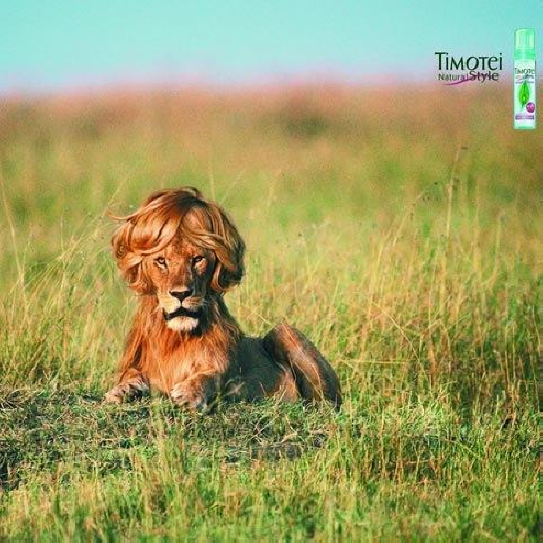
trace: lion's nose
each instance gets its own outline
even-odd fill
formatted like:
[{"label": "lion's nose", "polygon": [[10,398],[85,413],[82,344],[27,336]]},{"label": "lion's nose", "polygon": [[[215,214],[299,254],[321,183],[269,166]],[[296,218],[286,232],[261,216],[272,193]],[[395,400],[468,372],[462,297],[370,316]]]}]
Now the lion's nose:
[{"label": "lion's nose", "polygon": [[175,297],[181,302],[185,299],[193,294],[193,293],[192,289],[185,288],[187,289],[180,290],[170,291],[170,294]]}]

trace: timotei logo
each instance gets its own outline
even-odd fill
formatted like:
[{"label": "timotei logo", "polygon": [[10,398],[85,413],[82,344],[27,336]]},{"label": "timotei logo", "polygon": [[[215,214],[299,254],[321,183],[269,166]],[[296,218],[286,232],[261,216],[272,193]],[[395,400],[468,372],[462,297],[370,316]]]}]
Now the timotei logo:
[{"label": "timotei logo", "polygon": [[442,82],[446,85],[457,85],[463,83],[477,81],[481,82],[490,81],[498,81],[503,67],[502,53],[494,56],[483,56],[455,57],[444,51],[439,51],[435,53],[437,60],[437,68],[438,66],[437,80]]}]

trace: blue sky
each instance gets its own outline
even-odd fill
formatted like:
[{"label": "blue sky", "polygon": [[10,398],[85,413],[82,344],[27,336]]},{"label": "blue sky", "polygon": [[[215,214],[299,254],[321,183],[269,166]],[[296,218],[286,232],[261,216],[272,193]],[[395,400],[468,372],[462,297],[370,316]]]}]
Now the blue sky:
[{"label": "blue sky", "polygon": [[435,68],[434,50],[446,50],[456,54],[493,54],[502,52],[506,61],[512,58],[513,29],[520,26],[535,27],[538,52],[543,40],[543,2],[539,0],[412,0],[364,1],[296,0],[254,1],[204,0],[181,1],[163,0],[8,0],[2,6],[0,22],[0,91],[46,91],[90,85],[97,86],[122,83],[207,82],[217,85],[247,84],[255,82],[301,80],[307,77],[328,77],[372,84],[381,78],[417,81],[432,78]]}]

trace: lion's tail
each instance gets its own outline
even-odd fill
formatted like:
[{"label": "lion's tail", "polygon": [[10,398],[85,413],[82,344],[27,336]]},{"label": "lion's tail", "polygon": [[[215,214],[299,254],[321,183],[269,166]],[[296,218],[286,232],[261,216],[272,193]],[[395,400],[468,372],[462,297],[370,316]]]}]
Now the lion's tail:
[{"label": "lion's tail", "polygon": [[298,330],[288,325],[279,325],[272,329],[263,339],[263,345],[270,356],[280,365],[290,369],[294,375],[298,391],[303,398],[309,400],[321,400],[326,399],[339,408],[342,400],[339,380],[335,372],[328,362],[312,343]]}]

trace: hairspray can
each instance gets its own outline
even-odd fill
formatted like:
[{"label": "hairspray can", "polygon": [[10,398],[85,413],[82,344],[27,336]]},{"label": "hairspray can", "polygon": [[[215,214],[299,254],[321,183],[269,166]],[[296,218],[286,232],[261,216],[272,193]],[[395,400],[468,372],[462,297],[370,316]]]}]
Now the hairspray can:
[{"label": "hairspray can", "polygon": [[514,117],[513,124],[515,129],[536,129],[536,63],[535,40],[535,31],[532,29],[516,29],[515,34],[513,98],[514,100]]}]

